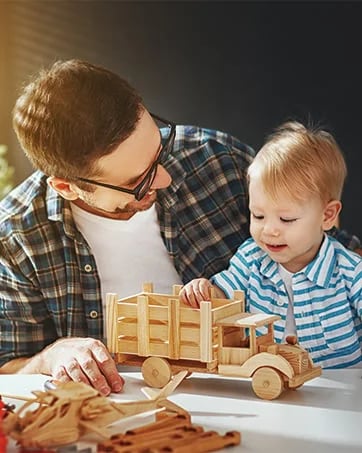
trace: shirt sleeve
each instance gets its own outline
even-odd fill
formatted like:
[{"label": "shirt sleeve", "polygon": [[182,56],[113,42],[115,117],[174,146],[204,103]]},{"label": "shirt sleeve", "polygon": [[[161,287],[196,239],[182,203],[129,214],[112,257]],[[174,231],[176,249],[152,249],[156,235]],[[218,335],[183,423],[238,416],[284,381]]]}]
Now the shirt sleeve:
[{"label": "shirt sleeve", "polygon": [[30,261],[20,249],[11,253],[0,244],[0,362],[0,366],[13,359],[23,357],[31,356],[42,350],[46,346],[55,340],[56,336],[53,322],[48,312],[46,304],[39,289],[29,273]]},{"label": "shirt sleeve", "polygon": [[350,299],[352,307],[356,310],[358,318],[359,317],[362,321],[362,260],[361,260],[356,267],[355,277],[353,280],[350,290]]},{"label": "shirt sleeve", "polygon": [[250,269],[250,263],[248,263],[244,252],[245,244],[242,244],[232,258],[231,258],[228,269],[227,269],[216,274],[211,278],[211,282],[220,288],[229,298],[234,298],[234,290],[242,290],[247,293],[249,283]]}]

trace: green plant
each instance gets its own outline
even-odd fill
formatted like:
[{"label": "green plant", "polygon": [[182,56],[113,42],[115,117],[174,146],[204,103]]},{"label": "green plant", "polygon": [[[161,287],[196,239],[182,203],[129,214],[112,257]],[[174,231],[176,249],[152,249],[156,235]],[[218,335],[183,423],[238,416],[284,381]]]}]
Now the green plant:
[{"label": "green plant", "polygon": [[0,199],[4,197],[12,189],[14,184],[13,180],[14,172],[14,168],[11,166],[9,164],[6,157],[7,149],[7,145],[0,145]]}]

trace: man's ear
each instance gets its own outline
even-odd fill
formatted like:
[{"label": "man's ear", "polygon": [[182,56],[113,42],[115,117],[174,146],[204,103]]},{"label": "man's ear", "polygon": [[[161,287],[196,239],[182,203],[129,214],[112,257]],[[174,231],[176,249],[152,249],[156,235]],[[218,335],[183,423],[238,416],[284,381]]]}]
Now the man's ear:
[{"label": "man's ear", "polygon": [[342,206],[342,205],[341,201],[337,200],[331,200],[326,206],[323,213],[323,230],[326,231],[330,230],[332,227],[337,225],[338,223],[338,216],[341,210]]},{"label": "man's ear", "polygon": [[47,182],[50,187],[51,187],[57,192],[65,199],[71,201],[78,199],[79,196],[75,189],[74,184],[70,182],[65,179],[52,176],[47,178]]}]

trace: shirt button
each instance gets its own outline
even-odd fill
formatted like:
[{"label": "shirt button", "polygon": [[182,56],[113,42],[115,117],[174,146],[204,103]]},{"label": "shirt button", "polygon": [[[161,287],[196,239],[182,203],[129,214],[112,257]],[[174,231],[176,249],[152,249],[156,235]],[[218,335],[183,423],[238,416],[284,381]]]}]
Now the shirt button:
[{"label": "shirt button", "polygon": [[89,273],[90,272],[92,271],[92,266],[90,264],[86,264],[84,267],[84,270]]},{"label": "shirt button", "polygon": [[284,304],[285,303],[281,300],[278,300],[277,303],[278,306],[283,306]]},{"label": "shirt button", "polygon": [[94,319],[98,317],[98,312],[95,310],[91,310],[89,314],[90,318]]}]

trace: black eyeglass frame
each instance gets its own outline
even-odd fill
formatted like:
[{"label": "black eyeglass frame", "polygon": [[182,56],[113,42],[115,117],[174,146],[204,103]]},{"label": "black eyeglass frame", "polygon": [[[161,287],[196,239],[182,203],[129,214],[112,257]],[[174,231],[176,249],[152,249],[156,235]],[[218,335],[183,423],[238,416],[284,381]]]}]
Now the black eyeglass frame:
[{"label": "black eyeglass frame", "polygon": [[150,112],[150,115],[155,119],[167,125],[170,129],[170,133],[164,145],[161,144],[161,148],[158,156],[151,166],[142,180],[137,185],[134,189],[130,189],[92,180],[87,178],[78,177],[77,180],[107,188],[129,194],[134,195],[136,200],[138,201],[142,199],[150,189],[156,175],[158,165],[162,163],[167,158],[171,151],[172,151],[176,134],[176,123],[164,119]]}]

